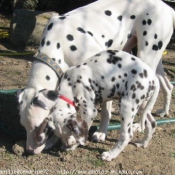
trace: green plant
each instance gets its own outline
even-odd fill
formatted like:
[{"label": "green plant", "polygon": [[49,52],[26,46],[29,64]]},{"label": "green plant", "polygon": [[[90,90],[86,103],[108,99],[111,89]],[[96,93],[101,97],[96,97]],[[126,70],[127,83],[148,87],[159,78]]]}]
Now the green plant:
[{"label": "green plant", "polygon": [[173,130],[172,131],[172,137],[175,138],[175,129]]},{"label": "green plant", "polygon": [[171,157],[175,158],[175,152],[171,152],[170,154],[170,158]]}]

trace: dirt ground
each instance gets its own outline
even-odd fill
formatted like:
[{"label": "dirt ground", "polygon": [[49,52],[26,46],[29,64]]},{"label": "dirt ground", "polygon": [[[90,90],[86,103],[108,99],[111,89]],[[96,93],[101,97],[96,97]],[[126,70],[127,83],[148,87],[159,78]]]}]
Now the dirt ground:
[{"label": "dirt ground", "polygon": [[[10,137],[1,132],[0,135],[0,174],[26,174],[24,175],[31,174],[47,174],[51,175],[62,174],[78,174],[82,175],[93,174],[114,174],[124,175],[128,174],[137,175],[175,175],[175,124],[164,124],[157,127],[155,134],[148,147],[144,149],[135,147],[131,142],[122,153],[114,160],[110,162],[102,161],[99,157],[102,152],[108,150],[115,145],[116,142],[119,137],[119,130],[115,130],[109,131],[105,142],[101,143],[92,143],[90,140],[86,147],[78,147],[75,151],[65,152],[60,151],[60,143],[54,146],[53,148],[38,155],[30,156],[25,155],[20,156],[13,153],[12,147],[17,140],[12,137]],[[25,56],[17,56],[8,54],[4,56],[0,56],[0,89],[15,89],[24,87],[27,85],[28,75],[32,60],[31,55]],[[16,51],[10,44],[8,39],[0,39],[0,53],[11,53]],[[167,49],[167,54],[163,55],[163,60],[168,62],[175,63],[174,56],[175,58],[175,46],[170,45]],[[175,81],[175,69],[174,65],[164,64],[164,67],[171,81]],[[170,115],[175,118],[175,91],[173,91]],[[114,107],[112,122],[117,122],[115,121],[120,118],[117,115],[118,109],[116,103],[118,102],[114,102]],[[161,91],[153,112],[160,108],[162,104],[162,94]],[[133,140],[137,140],[138,138],[143,137],[143,133],[135,133]],[[34,53],[36,48],[26,48]],[[99,121],[97,117],[96,122],[98,126]],[[161,118],[157,117],[155,118],[159,120]],[[9,110],[8,106],[6,110]]]}]

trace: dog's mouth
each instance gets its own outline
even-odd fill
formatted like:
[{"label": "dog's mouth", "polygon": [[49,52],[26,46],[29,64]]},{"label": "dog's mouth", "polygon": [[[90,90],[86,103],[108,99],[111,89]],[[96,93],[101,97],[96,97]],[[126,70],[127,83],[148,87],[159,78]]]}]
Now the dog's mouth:
[{"label": "dog's mouth", "polygon": [[35,97],[32,102],[32,104],[33,104],[44,109],[46,109],[46,106],[42,101],[38,100],[38,97]]}]

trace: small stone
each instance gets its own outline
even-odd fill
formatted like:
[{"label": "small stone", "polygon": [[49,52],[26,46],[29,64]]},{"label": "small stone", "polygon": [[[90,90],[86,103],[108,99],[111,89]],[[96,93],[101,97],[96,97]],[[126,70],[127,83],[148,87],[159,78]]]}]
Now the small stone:
[{"label": "small stone", "polygon": [[15,154],[20,156],[24,154],[25,150],[25,146],[26,142],[24,140],[22,141],[16,142],[12,147],[12,149]]}]

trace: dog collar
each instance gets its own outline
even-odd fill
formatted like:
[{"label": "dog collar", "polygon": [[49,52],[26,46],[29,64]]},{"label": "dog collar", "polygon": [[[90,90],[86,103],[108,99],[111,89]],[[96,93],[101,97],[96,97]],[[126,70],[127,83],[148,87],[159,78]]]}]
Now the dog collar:
[{"label": "dog collar", "polygon": [[55,72],[59,78],[60,78],[63,73],[63,72],[59,65],[49,57],[46,55],[38,52],[34,55],[34,59],[35,58],[43,62],[52,68]]},{"label": "dog collar", "polygon": [[75,106],[74,102],[69,99],[66,97],[62,95],[60,95],[59,98],[65,101],[69,104],[75,107]]}]

